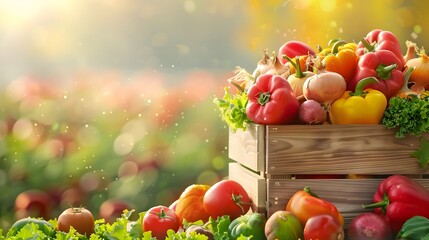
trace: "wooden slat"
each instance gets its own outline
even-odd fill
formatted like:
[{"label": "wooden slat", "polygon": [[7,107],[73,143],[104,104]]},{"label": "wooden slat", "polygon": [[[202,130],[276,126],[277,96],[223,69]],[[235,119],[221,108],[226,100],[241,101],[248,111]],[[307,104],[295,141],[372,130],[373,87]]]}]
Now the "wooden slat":
[{"label": "wooden slat", "polygon": [[266,214],[266,204],[267,196],[266,179],[255,173],[249,170],[237,163],[229,163],[229,179],[233,180],[239,183],[244,187],[252,201],[252,212],[258,212]]},{"label": "wooden slat", "polygon": [[[275,212],[279,210],[284,210],[288,201],[296,191],[303,189],[305,186],[309,186],[320,197],[333,203],[343,215],[345,222],[345,227],[347,227],[351,220],[360,213],[367,211],[360,206],[363,204],[372,203],[372,197],[382,179],[273,179],[267,179],[267,215],[270,216]],[[425,187],[429,189],[429,179],[414,179]]]},{"label": "wooden slat", "polygon": [[229,136],[229,158],[230,158],[242,164],[255,171],[261,172],[265,172],[265,126],[253,124],[251,124],[246,131],[238,130],[235,132],[230,131]]},{"label": "wooden slat", "polygon": [[[268,125],[266,131],[266,172],[269,176],[273,175],[302,174],[418,174],[429,173],[429,169],[424,171],[410,154],[419,147],[419,137],[409,137],[402,139],[394,138],[395,130],[385,128],[381,125],[278,125]],[[425,137],[429,137],[428,133]]]}]

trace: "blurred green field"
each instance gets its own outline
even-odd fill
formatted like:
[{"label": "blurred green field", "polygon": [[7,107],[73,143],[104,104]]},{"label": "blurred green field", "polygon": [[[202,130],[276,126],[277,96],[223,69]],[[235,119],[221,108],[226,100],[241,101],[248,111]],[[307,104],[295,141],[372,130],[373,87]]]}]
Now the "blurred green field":
[{"label": "blurred green field", "polygon": [[0,227],[6,229],[21,214],[14,211],[15,198],[22,192],[32,189],[41,190],[50,196],[51,208],[46,217],[55,218],[69,206],[85,206],[98,217],[99,208],[103,202],[109,199],[120,199],[138,211],[143,211],[154,205],[170,205],[188,185],[196,183],[212,184],[227,175],[227,139],[228,129],[219,116],[213,97],[221,95],[225,84],[226,74],[201,71],[193,71],[180,76],[180,85],[173,85],[166,74],[145,72],[132,76],[132,81],[127,82],[124,76],[117,72],[89,73],[76,74],[67,84],[29,77],[14,80],[0,92]]}]

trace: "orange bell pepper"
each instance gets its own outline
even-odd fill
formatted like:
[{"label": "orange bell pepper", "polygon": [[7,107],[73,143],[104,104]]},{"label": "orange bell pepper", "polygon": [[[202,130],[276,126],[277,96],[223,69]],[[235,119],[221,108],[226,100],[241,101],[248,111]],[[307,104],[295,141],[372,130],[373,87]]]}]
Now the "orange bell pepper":
[{"label": "orange bell pepper", "polygon": [[344,225],[344,220],[342,215],[335,206],[330,202],[326,200],[319,198],[315,193],[311,191],[309,187],[304,187],[304,189],[298,191],[292,196],[288,202],[286,207],[286,211],[288,211],[295,215],[301,222],[304,226],[308,219],[314,216],[324,214],[328,214],[332,216],[337,219],[342,226]]},{"label": "orange bell pepper", "polygon": [[354,43],[347,43],[343,40],[339,40],[333,44],[332,48],[326,48],[321,51],[318,55],[322,60],[322,65],[325,70],[334,72],[338,73],[343,76],[347,83],[351,79],[352,79],[356,70],[359,58],[356,54],[355,51],[358,46]]}]

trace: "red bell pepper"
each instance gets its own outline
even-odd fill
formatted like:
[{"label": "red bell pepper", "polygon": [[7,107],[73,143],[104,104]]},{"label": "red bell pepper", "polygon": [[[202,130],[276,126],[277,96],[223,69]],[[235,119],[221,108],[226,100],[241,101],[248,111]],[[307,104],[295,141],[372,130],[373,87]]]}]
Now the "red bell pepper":
[{"label": "red bell pepper", "polygon": [[258,124],[285,124],[293,122],[296,118],[298,113],[299,103],[290,85],[285,78],[278,75],[265,74],[259,76],[256,80],[254,85],[249,88],[248,95],[248,102],[246,108],[246,113],[249,119]]},{"label": "red bell pepper", "polygon": [[367,88],[375,89],[380,91],[386,96],[387,100],[396,95],[398,91],[402,88],[404,81],[404,74],[401,70],[401,63],[393,53],[389,51],[385,50],[380,50],[376,52],[370,52],[363,55],[359,60],[357,68],[355,75],[347,85],[348,90],[355,91],[356,86],[358,82],[362,79],[369,77],[375,77],[380,82],[376,83],[367,85]]},{"label": "red bell pepper", "polygon": [[373,196],[374,204],[363,205],[364,208],[369,209],[373,209],[377,212],[384,214],[392,229],[397,233],[400,229],[405,221],[414,216],[423,216],[429,218],[429,190],[424,187],[417,182],[410,178],[402,175],[392,175],[383,180],[379,185],[377,190]]},{"label": "red bell pepper", "polygon": [[397,57],[400,62],[398,66],[401,71],[405,64],[405,60],[402,53],[401,46],[396,36],[392,32],[388,31],[384,31],[380,29],[376,29],[369,32],[365,38],[359,42],[357,46],[356,55],[360,57],[361,56],[368,52],[375,52],[381,50],[386,50],[390,51]]}]

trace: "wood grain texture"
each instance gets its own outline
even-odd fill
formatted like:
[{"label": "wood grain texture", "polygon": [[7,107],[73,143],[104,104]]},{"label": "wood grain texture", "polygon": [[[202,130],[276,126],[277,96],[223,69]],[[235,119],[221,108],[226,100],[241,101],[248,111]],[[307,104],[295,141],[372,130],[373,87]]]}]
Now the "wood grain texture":
[{"label": "wood grain texture", "polygon": [[394,138],[395,130],[385,128],[381,125],[285,125],[273,126],[268,125],[266,131],[266,173],[270,175],[299,174],[401,174],[420,174],[429,173],[429,169],[424,171],[410,154],[419,147],[419,137],[409,137],[402,139]]},{"label": "wood grain texture", "polygon": [[229,136],[229,158],[238,162],[246,166],[255,171],[261,172],[265,172],[265,126],[261,125],[251,124],[246,131],[238,130],[235,132],[230,131]]},{"label": "wood grain texture", "polygon": [[239,183],[244,187],[252,201],[252,211],[255,212],[266,213],[267,190],[266,179],[262,177],[256,173],[249,170],[237,163],[229,163],[229,179],[233,180]]}]

